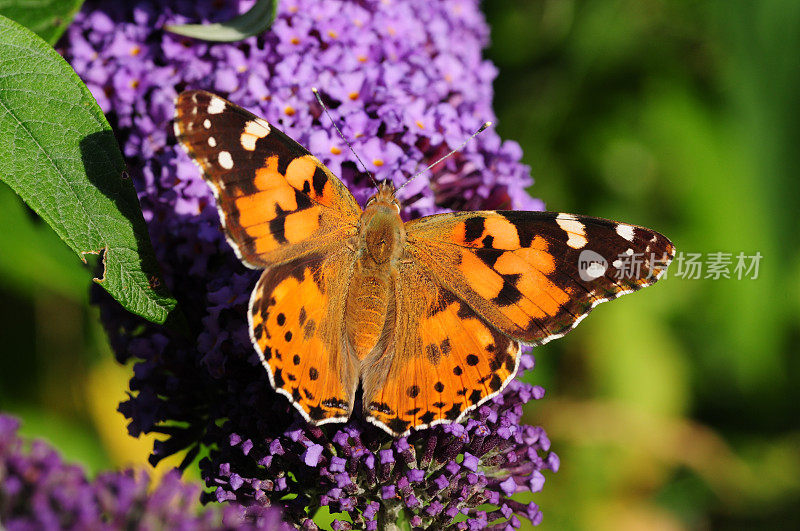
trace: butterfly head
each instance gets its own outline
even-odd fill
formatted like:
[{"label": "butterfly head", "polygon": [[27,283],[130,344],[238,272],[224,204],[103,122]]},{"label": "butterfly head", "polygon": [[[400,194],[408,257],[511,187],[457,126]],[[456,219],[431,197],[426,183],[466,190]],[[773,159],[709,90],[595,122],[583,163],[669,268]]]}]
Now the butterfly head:
[{"label": "butterfly head", "polygon": [[393,183],[387,179],[378,184],[376,193],[367,201],[365,210],[372,208],[388,207],[395,210],[398,214],[400,210],[400,204],[396,197],[396,190]]},{"label": "butterfly head", "polygon": [[365,247],[375,264],[384,264],[393,258],[401,248],[405,235],[403,223],[400,217],[400,205],[396,198],[394,185],[388,181],[383,181],[378,186],[378,191],[368,200],[360,221],[360,235]]}]

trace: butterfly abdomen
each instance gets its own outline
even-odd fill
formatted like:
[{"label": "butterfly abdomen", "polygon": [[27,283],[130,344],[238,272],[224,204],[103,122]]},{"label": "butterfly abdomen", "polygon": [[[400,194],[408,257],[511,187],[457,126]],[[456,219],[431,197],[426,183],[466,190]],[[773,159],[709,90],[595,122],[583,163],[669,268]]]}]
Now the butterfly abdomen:
[{"label": "butterfly abdomen", "polygon": [[381,270],[386,268],[370,269],[365,268],[360,260],[353,273],[347,298],[345,318],[348,340],[354,351],[360,360],[364,359],[377,345],[384,327],[393,284],[390,275]]}]

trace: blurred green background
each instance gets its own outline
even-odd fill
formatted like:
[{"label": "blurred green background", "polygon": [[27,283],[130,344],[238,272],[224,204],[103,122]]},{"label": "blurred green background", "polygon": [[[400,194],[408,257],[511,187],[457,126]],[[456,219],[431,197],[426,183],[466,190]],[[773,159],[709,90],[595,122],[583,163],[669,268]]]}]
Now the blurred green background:
[{"label": "blurred green background", "polygon": [[[545,200],[549,209],[607,217],[658,229],[672,239],[681,253],[700,253],[706,267],[709,253],[762,254],[758,279],[680,279],[674,263],[665,279],[653,288],[600,308],[570,336],[536,349],[537,369],[526,378],[547,388],[547,397],[527,409],[527,422],[544,425],[563,464],[558,474],[548,474],[545,490],[530,497],[544,509],[543,529],[800,529],[800,361],[794,352],[800,337],[800,237],[796,218],[800,209],[800,3],[793,0],[673,0],[488,0],[483,5],[493,32],[488,56],[499,67],[495,102],[500,136],[520,141],[536,181],[532,194]],[[0,189],[0,323],[0,409],[22,416],[25,434],[48,437],[70,459],[85,463],[91,470],[145,463],[153,439],[128,438],[116,407],[124,392],[130,368],[115,365],[85,291],[89,275],[53,233],[33,218],[6,186]]]}]

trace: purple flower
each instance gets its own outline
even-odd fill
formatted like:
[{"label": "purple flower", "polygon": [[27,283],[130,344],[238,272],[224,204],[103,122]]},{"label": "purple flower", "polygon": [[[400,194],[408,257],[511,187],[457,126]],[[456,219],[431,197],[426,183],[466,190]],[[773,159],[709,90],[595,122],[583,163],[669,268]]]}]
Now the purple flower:
[{"label": "purple flower", "polygon": [[167,474],[155,488],[151,488],[150,481],[144,471],[103,472],[91,481],[80,467],[63,462],[57,452],[42,441],[24,441],[18,435],[19,422],[14,418],[0,414],[0,526],[10,531],[32,529],[103,529],[108,528],[231,529],[290,530],[289,525],[282,522],[280,511],[275,508],[258,505],[247,507],[234,503],[200,509],[198,502],[199,486],[182,482],[177,471]]},{"label": "purple flower", "polygon": [[[306,529],[317,528],[310,516],[321,506],[348,514],[350,522],[339,519],[333,528],[379,529],[400,518],[425,529],[466,528],[462,514],[482,528],[520,527],[519,517],[541,518],[539,510],[510,499],[508,493],[541,488],[541,471],[559,466],[542,428],[520,425],[522,405],[543,395],[543,390],[514,380],[499,397],[481,406],[464,425],[439,425],[395,440],[356,416],[346,423],[314,427],[304,422],[286,400],[272,390],[250,342],[246,320],[247,300],[259,274],[242,267],[221,233],[213,196],[195,167],[169,135],[174,96],[186,88],[210,89],[256,112],[310,149],[339,175],[362,204],[374,189],[312,96],[311,87],[318,87],[343,131],[377,179],[391,179],[398,185],[461,143],[485,121],[494,120],[491,83],[497,70],[480,56],[489,34],[476,0],[406,1],[282,0],[271,32],[233,44],[204,44],[163,32],[164,24],[226,19],[239,12],[239,2],[142,1],[130,3],[88,1],[62,41],[62,53],[89,85],[109,117],[124,150],[167,286],[180,301],[189,329],[177,331],[149,324],[127,313],[100,291],[94,294],[119,361],[137,360],[128,400],[119,405],[133,435],[153,431],[168,435],[154,446],[151,462],[185,450],[187,467],[204,447],[210,449],[199,464],[213,501],[235,500],[244,506],[282,505],[285,517]],[[501,140],[492,128],[468,143],[463,150],[414,180],[400,195],[405,219],[446,211],[507,208],[542,209],[542,203],[526,194],[531,180],[517,143]],[[532,357],[523,355],[522,370],[533,368]]]}]

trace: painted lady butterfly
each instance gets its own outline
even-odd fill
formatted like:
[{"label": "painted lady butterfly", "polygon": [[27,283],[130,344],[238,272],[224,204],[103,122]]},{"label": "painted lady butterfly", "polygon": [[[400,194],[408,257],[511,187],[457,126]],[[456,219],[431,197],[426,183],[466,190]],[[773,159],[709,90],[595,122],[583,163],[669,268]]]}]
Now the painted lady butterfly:
[{"label": "painted lady butterfly", "polygon": [[[655,283],[674,255],[674,246],[662,235],[649,229],[602,219],[560,213],[504,211],[457,212],[430,216],[403,223],[393,185],[384,181],[362,210],[348,189],[313,155],[266,121],[217,96],[200,90],[181,93],[176,102],[175,135],[201,169],[215,195],[222,223],[230,244],[246,267],[264,270],[251,296],[248,315],[252,342],[275,390],[286,396],[310,423],[345,422],[351,415],[357,388],[362,385],[365,418],[395,436],[443,422],[457,422],[477,406],[501,392],[518,370],[521,344],[538,345],[562,336],[577,325],[598,304]],[[623,272],[623,257],[640,257],[640,266]]]}]

